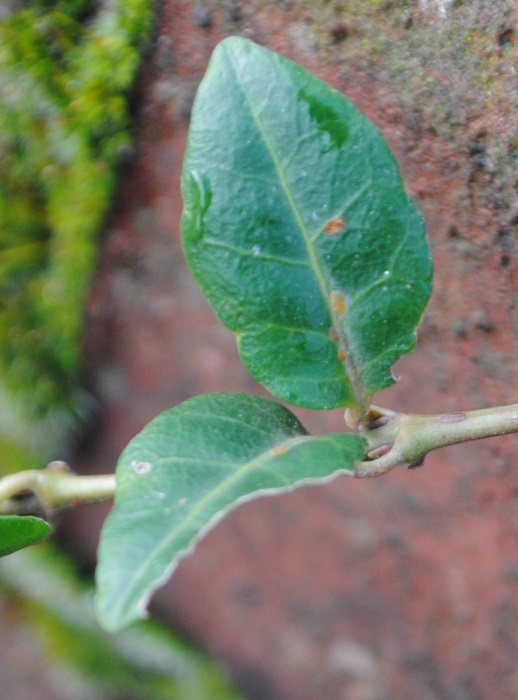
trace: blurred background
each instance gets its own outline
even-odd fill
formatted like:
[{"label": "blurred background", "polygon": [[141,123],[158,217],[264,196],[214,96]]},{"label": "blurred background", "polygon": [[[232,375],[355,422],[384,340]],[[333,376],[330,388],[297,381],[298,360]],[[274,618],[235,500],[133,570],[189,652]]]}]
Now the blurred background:
[{"label": "blurred background", "polygon": [[[400,382],[375,400],[395,410],[429,412],[467,409],[516,402],[518,375],[514,351],[518,329],[518,9],[513,2],[423,0],[194,2],[135,0],[108,2],[3,2],[0,12],[0,473],[45,464],[51,458],[68,459],[75,472],[111,472],[124,445],[159,412],[201,392],[237,390],[265,393],[241,367],[232,334],[218,324],[186,268],[179,242],[179,177],[193,96],[215,44],[227,34],[240,34],[290,56],[348,95],[380,128],[396,154],[409,189],[426,218],[436,268],[434,291],[420,330],[417,350],[395,366]],[[138,626],[119,638],[102,635],[92,618],[90,584],[100,528],[109,506],[88,506],[62,517],[53,543],[7,557],[0,564],[0,674],[4,700],[82,698],[237,698],[224,679],[229,676],[245,698],[287,700],[450,700],[515,699],[518,687],[518,440],[510,436],[449,448],[429,456],[423,469],[363,482],[346,479],[243,505],[210,532],[157,596],[152,608],[161,625]],[[294,409],[308,429],[317,432],[342,430],[341,410],[324,414]]]}]

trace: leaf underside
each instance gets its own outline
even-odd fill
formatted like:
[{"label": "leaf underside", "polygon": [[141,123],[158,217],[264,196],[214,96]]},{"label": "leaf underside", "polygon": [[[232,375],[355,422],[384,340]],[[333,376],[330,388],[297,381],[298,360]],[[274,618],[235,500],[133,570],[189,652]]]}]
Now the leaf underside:
[{"label": "leaf underside", "polygon": [[298,483],[326,479],[338,471],[352,474],[354,464],[361,459],[365,449],[363,437],[350,434],[334,434],[310,437],[295,416],[281,405],[261,397],[230,393],[198,396],[160,415],[132,440],[121,456],[117,469],[117,487],[114,507],[104,526],[101,538],[97,574],[97,610],[100,621],[108,629],[117,629],[143,616],[151,593],[168,579],[180,558],[189,553],[201,536],[231,508],[259,494],[291,490]]},{"label": "leaf underside", "polygon": [[251,374],[275,395],[294,404],[317,408],[356,406],[365,410],[373,393],[393,383],[390,368],[394,361],[415,346],[415,330],[430,294],[432,268],[423,219],[406,192],[394,158],[380,133],[345,97],[296,64],[245,39],[234,37],[224,40],[215,51],[195,99],[182,180],[184,207],[182,219],[183,244],[188,264],[221,321],[237,334],[241,358]]},{"label": "leaf underside", "polygon": [[44,520],[33,516],[0,516],[0,557],[5,556],[19,550],[36,543],[45,538],[51,531],[51,525]]}]

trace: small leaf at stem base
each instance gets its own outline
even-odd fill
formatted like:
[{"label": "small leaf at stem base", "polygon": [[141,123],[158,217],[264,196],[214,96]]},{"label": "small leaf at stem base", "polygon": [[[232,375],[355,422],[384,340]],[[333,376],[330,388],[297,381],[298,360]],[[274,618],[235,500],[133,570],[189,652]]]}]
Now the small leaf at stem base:
[{"label": "small leaf at stem base", "polygon": [[0,556],[5,556],[19,550],[36,543],[45,538],[51,531],[51,525],[44,520],[33,516],[0,516]]}]

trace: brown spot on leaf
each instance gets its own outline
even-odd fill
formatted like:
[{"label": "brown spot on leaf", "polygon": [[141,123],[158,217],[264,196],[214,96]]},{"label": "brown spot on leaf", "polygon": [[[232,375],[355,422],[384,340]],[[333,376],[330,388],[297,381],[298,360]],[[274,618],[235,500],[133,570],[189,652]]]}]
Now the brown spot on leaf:
[{"label": "brown spot on leaf", "polygon": [[330,220],[324,227],[324,232],[331,236],[337,235],[339,233],[344,230],[346,223],[345,217],[339,216]]},{"label": "brown spot on leaf", "polygon": [[338,342],[339,338],[338,332],[336,328],[334,326],[331,326],[330,330],[329,328],[329,336],[332,341],[337,342]]},{"label": "brown spot on leaf", "polygon": [[347,304],[346,305],[346,300],[343,294],[337,290],[333,290],[330,296],[331,306],[334,312],[338,315],[342,315],[345,313]]},{"label": "brown spot on leaf", "polygon": [[270,456],[276,456],[284,453],[288,451],[288,448],[284,446],[279,446],[272,448],[270,451]]}]

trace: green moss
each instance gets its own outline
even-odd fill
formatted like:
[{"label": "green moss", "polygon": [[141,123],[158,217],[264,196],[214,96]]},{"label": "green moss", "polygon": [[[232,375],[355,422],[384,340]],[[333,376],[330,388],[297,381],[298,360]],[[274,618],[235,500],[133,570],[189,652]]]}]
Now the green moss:
[{"label": "green moss", "polygon": [[24,443],[30,442],[39,451],[52,453],[69,429],[85,395],[81,390],[81,340],[86,289],[96,260],[96,236],[101,226],[116,183],[116,169],[121,153],[131,140],[130,117],[126,98],[138,68],[140,45],[152,26],[153,0],[120,0],[96,15],[91,14],[98,5],[90,0],[58,1],[33,0],[25,8],[11,15],[0,27],[0,396],[10,410],[0,427],[5,436],[17,428]]}]

